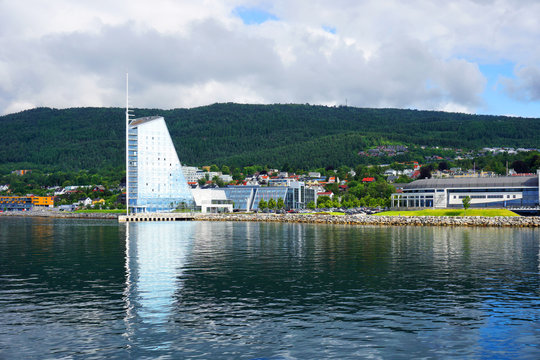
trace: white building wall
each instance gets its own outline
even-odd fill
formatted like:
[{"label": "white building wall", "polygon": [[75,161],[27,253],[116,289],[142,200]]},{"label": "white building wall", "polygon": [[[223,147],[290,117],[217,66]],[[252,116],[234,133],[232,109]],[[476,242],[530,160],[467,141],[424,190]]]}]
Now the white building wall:
[{"label": "white building wall", "polygon": [[506,192],[503,194],[495,194],[492,192],[486,192],[484,193],[476,192],[473,194],[468,192],[458,193],[452,193],[448,201],[449,205],[463,205],[463,199],[468,195],[471,199],[470,205],[479,204],[486,204],[503,201],[518,200],[522,199],[522,191],[517,191],[515,192]]},{"label": "white building wall", "polygon": [[226,194],[224,190],[214,189],[192,189],[192,192],[196,206],[201,207],[201,212],[204,213],[215,211],[228,212],[233,212],[233,206],[232,202],[228,204],[214,204],[213,201],[218,201],[223,202],[228,201]]}]

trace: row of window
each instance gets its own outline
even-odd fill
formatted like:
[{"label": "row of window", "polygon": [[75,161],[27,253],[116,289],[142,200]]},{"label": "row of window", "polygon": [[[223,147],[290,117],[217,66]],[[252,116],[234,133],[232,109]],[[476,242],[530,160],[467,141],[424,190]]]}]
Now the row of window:
[{"label": "row of window", "polygon": [[[504,195],[473,195],[469,196],[472,199],[487,199],[485,198],[491,199],[498,198],[503,199],[504,197]],[[514,199],[516,199],[516,195],[515,194],[513,195],[506,195],[506,198],[509,199],[512,197]],[[461,195],[460,194],[459,199],[463,199],[468,196],[465,195]],[[453,198],[456,199],[459,197],[455,195],[454,194]]]}]

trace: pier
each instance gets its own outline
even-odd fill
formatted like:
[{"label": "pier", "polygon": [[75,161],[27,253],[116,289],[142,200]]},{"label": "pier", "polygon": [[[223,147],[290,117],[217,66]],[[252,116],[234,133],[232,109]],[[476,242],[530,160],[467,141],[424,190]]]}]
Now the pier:
[{"label": "pier", "polygon": [[196,217],[190,213],[140,213],[138,214],[122,215],[118,217],[118,222],[146,222],[153,221],[151,222],[162,221],[191,221]]}]

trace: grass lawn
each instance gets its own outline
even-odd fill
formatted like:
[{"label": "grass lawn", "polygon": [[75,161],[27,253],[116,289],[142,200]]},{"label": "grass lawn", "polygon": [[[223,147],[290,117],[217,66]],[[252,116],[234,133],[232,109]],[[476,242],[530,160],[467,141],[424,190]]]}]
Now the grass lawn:
[{"label": "grass lawn", "polygon": [[110,213],[125,214],[127,210],[123,209],[88,209],[86,210],[76,210],[75,213]]},{"label": "grass lawn", "polygon": [[423,209],[425,210],[409,211],[404,210],[402,211],[388,211],[375,214],[375,215],[380,216],[448,216],[483,216],[487,217],[502,216],[519,216],[519,215],[509,210],[503,209],[468,209],[465,215],[465,211],[462,209]]}]

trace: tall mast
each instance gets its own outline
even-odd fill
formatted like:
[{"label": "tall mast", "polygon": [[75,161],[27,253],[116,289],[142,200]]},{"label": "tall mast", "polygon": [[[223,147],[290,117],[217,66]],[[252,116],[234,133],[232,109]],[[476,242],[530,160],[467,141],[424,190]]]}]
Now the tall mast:
[{"label": "tall mast", "polygon": [[129,215],[129,134],[129,94],[128,77],[128,73],[126,73],[126,114],[125,112],[126,120],[126,175],[126,215]]}]

